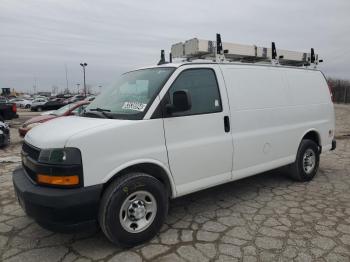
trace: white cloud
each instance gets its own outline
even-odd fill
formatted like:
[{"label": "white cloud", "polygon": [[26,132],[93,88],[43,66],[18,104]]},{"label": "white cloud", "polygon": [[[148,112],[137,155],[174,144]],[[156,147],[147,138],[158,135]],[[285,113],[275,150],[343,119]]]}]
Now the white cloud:
[{"label": "white cloud", "polygon": [[21,90],[31,90],[35,76],[38,80],[39,89],[49,89],[54,84],[65,88],[65,78],[64,65],[67,64],[70,84],[73,89],[75,84],[82,81],[82,75],[79,63],[84,60],[89,64],[87,68],[87,81],[92,85],[106,85],[124,71],[140,66],[157,63],[161,48],[169,49],[172,43],[195,37],[213,40],[216,32],[221,32],[224,41],[262,45],[268,45],[274,40],[280,48],[308,51],[311,46],[326,60],[321,68],[327,75],[349,79],[350,55],[348,48],[350,44],[350,20],[349,16],[350,4],[349,0],[335,0],[330,2],[326,0],[278,0],[250,0],[242,1],[220,0],[216,1],[202,0],[189,1],[183,0],[172,1],[166,0],[101,1],[65,0],[56,1],[40,0],[1,0],[0,5],[0,87],[14,87]]}]

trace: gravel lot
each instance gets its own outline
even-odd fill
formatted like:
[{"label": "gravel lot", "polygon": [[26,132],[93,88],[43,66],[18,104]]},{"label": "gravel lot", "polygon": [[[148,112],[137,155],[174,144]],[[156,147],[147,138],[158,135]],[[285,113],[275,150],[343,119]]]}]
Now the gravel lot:
[{"label": "gravel lot", "polygon": [[109,261],[282,261],[350,261],[350,105],[336,105],[337,128],[336,132],[337,144],[337,151],[321,155],[321,168],[315,179],[307,184],[294,182],[280,172],[270,172],[210,189],[171,201],[169,216],[159,235],[149,243],[129,250],[123,250],[110,244],[99,230],[90,230],[73,234],[58,234],[43,229],[25,215],[17,203],[14,194],[11,177],[12,170],[19,165],[19,157],[21,142],[16,129],[20,123],[34,114],[29,112],[20,112],[20,118],[12,122],[12,145],[0,151],[0,261]]}]

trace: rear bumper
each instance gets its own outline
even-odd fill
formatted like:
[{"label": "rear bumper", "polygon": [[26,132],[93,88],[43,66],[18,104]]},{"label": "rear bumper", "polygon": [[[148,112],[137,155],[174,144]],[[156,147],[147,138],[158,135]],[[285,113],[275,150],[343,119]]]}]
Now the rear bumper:
[{"label": "rear bumper", "polygon": [[20,204],[27,214],[43,226],[51,230],[65,232],[75,229],[78,227],[95,225],[98,212],[99,203],[102,190],[102,185],[90,186],[91,187],[68,189],[52,188],[36,185],[29,179],[23,168],[18,168],[13,173],[13,182],[16,194]]},{"label": "rear bumper", "polygon": [[10,120],[15,119],[19,117],[17,113],[12,112],[12,113],[9,114],[5,113],[4,117],[3,115],[4,120]]},{"label": "rear bumper", "polygon": [[336,141],[334,138],[332,141],[332,145],[331,150],[335,150],[336,148]]}]

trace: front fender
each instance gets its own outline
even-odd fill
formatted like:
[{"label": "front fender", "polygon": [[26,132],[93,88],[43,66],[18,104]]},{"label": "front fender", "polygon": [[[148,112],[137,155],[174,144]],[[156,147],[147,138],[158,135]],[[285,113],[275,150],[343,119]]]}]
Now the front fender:
[{"label": "front fender", "polygon": [[152,164],[156,165],[162,169],[166,175],[170,185],[172,194],[172,198],[176,197],[177,193],[176,191],[176,187],[171,172],[168,167],[168,166],[161,162],[155,159],[136,159],[138,160],[133,160],[125,163],[121,165],[114,169],[106,175],[103,179],[103,183],[106,183],[115,176],[116,176],[122,171],[128,168],[135,167],[142,164]]}]

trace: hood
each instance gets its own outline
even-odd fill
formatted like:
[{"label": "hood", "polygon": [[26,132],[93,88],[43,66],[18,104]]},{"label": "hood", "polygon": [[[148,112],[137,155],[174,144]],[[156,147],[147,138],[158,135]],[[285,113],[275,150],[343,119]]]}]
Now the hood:
[{"label": "hood", "polygon": [[69,138],[78,133],[103,126],[116,124],[119,122],[124,122],[124,120],[106,119],[92,118],[72,116],[66,117],[60,117],[44,123],[33,128],[27,133],[25,137],[25,141],[34,146],[40,148],[60,148],[64,147]]},{"label": "hood", "polygon": [[42,115],[34,117],[28,120],[24,123],[24,126],[26,126],[33,123],[44,122],[45,122],[52,119],[59,117],[55,115],[51,115],[47,114],[49,115]]}]

